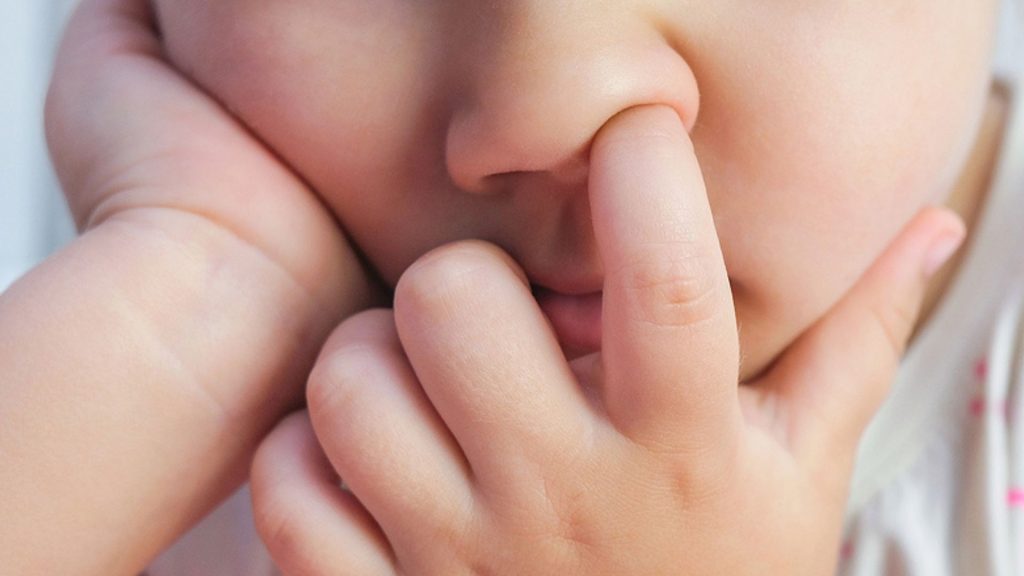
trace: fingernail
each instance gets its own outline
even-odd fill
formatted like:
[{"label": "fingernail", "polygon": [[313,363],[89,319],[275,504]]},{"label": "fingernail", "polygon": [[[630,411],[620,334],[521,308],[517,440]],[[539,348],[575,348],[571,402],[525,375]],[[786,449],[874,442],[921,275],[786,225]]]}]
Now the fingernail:
[{"label": "fingernail", "polygon": [[965,232],[962,227],[954,230],[948,230],[940,234],[934,239],[925,254],[924,265],[924,274],[926,278],[930,278],[946,263],[962,244],[965,236]]}]

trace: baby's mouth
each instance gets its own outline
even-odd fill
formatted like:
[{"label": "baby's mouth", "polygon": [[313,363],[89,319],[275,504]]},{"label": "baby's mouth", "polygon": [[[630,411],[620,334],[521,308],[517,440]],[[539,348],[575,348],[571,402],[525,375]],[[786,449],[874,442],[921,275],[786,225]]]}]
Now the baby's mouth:
[{"label": "baby's mouth", "polygon": [[602,291],[579,294],[566,294],[535,284],[531,286],[533,294],[543,312],[551,324],[568,361],[600,350],[602,333]]}]

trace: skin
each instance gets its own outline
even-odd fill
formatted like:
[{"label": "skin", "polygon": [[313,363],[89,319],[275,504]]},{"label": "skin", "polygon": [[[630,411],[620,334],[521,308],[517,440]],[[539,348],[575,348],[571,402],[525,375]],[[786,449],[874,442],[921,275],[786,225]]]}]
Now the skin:
[{"label": "skin", "polygon": [[[944,257],[963,234],[954,223],[920,207],[948,199],[968,156],[986,101],[995,2],[792,6],[707,3],[610,2],[576,7],[545,2],[377,4],[313,1],[261,5],[167,0],[157,3],[170,60],[231,111],[317,190],[385,285],[395,288],[394,310],[362,314],[342,324],[322,352],[308,389],[309,414],[287,419],[262,446],[251,475],[258,526],[277,562],[289,573],[328,574],[343,568],[359,574],[495,573],[659,574],[671,572],[825,574],[834,566],[838,527],[857,438],[882,399],[914,324],[938,246]],[[546,323],[529,290],[537,284],[570,293],[604,291],[600,342],[583,344]],[[337,474],[352,490],[337,491]]]},{"label": "skin", "polygon": [[[504,214],[472,186],[512,157],[520,170],[542,167],[584,138],[593,247],[583,249],[586,231],[551,242],[602,261],[608,345],[567,365],[524,280],[540,263],[591,262],[533,252],[508,240],[448,244],[431,253],[414,221],[402,222],[418,246],[393,245],[367,257],[388,284],[397,283],[395,310],[359,313],[327,335],[342,319],[373,304],[374,289],[337,223],[329,196],[281,150],[264,147],[276,118],[246,118],[227,94],[202,93],[166,63],[148,4],[140,0],[84,0],[66,34],[47,104],[47,134],[54,162],[83,236],[0,295],[1,422],[0,517],[0,554],[12,574],[133,574],[240,483],[257,444],[300,401],[309,371],[310,413],[289,417],[265,440],[252,468],[258,523],[277,560],[291,572],[314,573],[366,567],[366,573],[561,573],[663,573],[684,566],[698,573],[822,573],[830,567],[856,439],[887,388],[926,286],[923,262],[939,243],[947,256],[964,231],[946,211],[925,210],[904,226],[864,273],[748,387],[738,388],[742,311],[734,302],[726,232],[708,176],[714,164],[696,139],[714,101],[703,87],[699,115],[653,84],[647,90],[671,106],[632,108],[638,85],[625,82],[603,115],[580,107],[521,108],[516,91],[492,90],[471,115],[463,107],[451,165],[464,187],[450,192],[497,232]],[[487,70],[496,81],[522,80],[527,94],[554,95],[519,67],[548,20],[524,9],[484,20],[469,3],[427,11],[434,19],[407,18],[414,8],[390,6],[386,23],[402,22],[425,33],[447,23],[447,42],[502,38],[521,51],[463,51],[448,61],[466,89]],[[971,121],[968,38],[958,35],[941,66],[951,73],[936,99],[958,103],[942,117],[964,133],[913,143],[937,155],[969,140]],[[358,144],[335,138],[336,170],[367,178],[402,143],[394,131],[373,129]],[[543,195],[509,203],[508,211],[525,210],[541,238],[551,238],[551,221],[540,218],[553,203],[570,223],[581,195]],[[547,178],[509,177],[512,196],[530,196],[529,182],[556,182],[573,191],[583,170],[564,163]],[[369,25],[380,7],[324,2],[318,6],[352,11],[367,48],[385,31]],[[378,89],[410,76],[398,68],[367,65],[365,79]],[[234,49],[276,46],[276,41],[244,44],[234,21],[222,19],[221,39]],[[360,121],[378,123],[382,99],[370,98]],[[608,28],[635,42],[644,34],[635,22]],[[929,19],[938,14],[901,4],[899,15]],[[679,22],[719,22],[704,7]],[[707,355],[678,355],[680,340],[689,339]],[[570,120],[566,130],[535,139],[554,120]],[[899,177],[879,171],[872,183],[919,173],[898,163]],[[431,56],[398,41],[393,56]],[[251,131],[226,114],[211,94],[240,114]],[[417,483],[433,497],[401,501]],[[352,480],[355,494],[337,490],[337,472]],[[398,90],[391,107],[422,101]],[[174,37],[170,11],[160,4],[169,42]],[[195,20],[211,5],[180,5]],[[471,66],[481,53],[495,59],[490,69]],[[799,147],[768,148],[780,161]],[[737,541],[764,553],[736,555]],[[795,122],[788,130],[813,135],[818,131]],[[523,377],[521,366],[536,366],[536,379]],[[642,255],[659,244],[666,259]],[[756,567],[735,564],[742,556],[759,560]],[[662,261],[698,263],[667,270]],[[472,487],[474,497],[459,501],[460,488]],[[498,3],[488,9],[545,6]],[[279,4],[271,22],[288,22]],[[254,102],[282,95],[252,92]],[[499,121],[518,109],[520,122]],[[473,236],[473,229],[436,243]],[[572,435],[590,430],[589,444]],[[363,59],[335,61],[358,68]],[[309,126],[290,124],[293,137]],[[407,43],[427,37],[401,33]],[[649,226],[668,213],[666,226]]]},{"label": "skin", "polygon": [[387,285],[394,286],[405,269],[430,249],[459,239],[478,238],[496,243],[522,265],[531,282],[600,288],[603,266],[597,252],[586,191],[587,153],[596,131],[616,113],[639,104],[664,104],[675,108],[689,129],[703,172],[741,326],[742,380],[750,380],[844,295],[921,205],[944,201],[964,163],[986,101],[995,1],[795,3],[617,1],[592,3],[430,1],[416,3],[308,0],[283,3],[229,1],[157,0],[170,59],[231,110],[318,191]]},{"label": "skin", "polygon": [[371,304],[371,289],[350,246],[310,190],[225,113],[163,62],[145,3],[132,0],[84,0],[71,22],[59,55],[47,103],[47,137],[55,167],[82,235],[0,294],[0,456],[0,518],[0,556],[5,574],[134,575],[245,480],[255,447],[282,417],[301,404],[306,379],[324,339],[342,318]]},{"label": "skin", "polygon": [[[158,5],[170,60],[220,101],[316,189],[385,284],[396,289],[394,311],[354,318],[336,331],[310,381],[308,421],[298,416],[280,427],[254,465],[254,497],[262,531],[278,562],[296,573],[322,573],[343,565],[364,573],[622,573],[657,573],[682,564],[697,573],[742,574],[755,569],[727,559],[738,542],[771,560],[769,573],[818,574],[829,570],[854,441],[883,395],[914,318],[916,289],[893,289],[904,298],[882,299],[883,277],[892,289],[924,224],[906,225],[922,206],[947,200],[966,161],[986,103],[995,2],[778,4],[717,2],[483,3],[457,1],[415,4],[308,1],[270,4],[165,0]],[[549,332],[525,288],[538,284],[569,292],[603,290],[603,334],[597,347]],[[659,486],[676,498],[676,521],[640,507],[639,486]],[[606,154],[609,141],[643,144],[652,133],[669,142],[644,156]],[[511,534],[550,535],[566,545],[519,558],[514,551],[534,550]],[[654,469],[611,447],[625,439],[663,457]],[[638,497],[630,513],[578,494],[573,478],[593,494]],[[651,104],[673,111],[686,136],[666,118],[638,120],[623,111]],[[588,396],[585,409],[566,399],[566,376]],[[728,535],[682,521],[686,513],[730,528]],[[353,488],[354,497],[330,491],[334,471]],[[312,513],[312,502],[334,502],[334,520]],[[624,543],[607,526],[632,526],[637,537]],[[873,370],[838,360],[841,348]],[[895,302],[897,321],[876,311]],[[572,362],[569,366],[550,349],[557,342]],[[601,189],[610,171],[620,189]],[[439,550],[428,543],[440,533],[448,545]],[[337,542],[336,556],[314,542]],[[475,237],[493,244],[450,244]],[[666,543],[694,541],[680,552]],[[660,481],[684,477],[669,490]],[[468,316],[486,317],[487,331]],[[752,384],[735,396],[736,381]]]},{"label": "skin", "polygon": [[[694,151],[676,114],[666,107],[640,107],[615,116],[595,139],[589,192],[599,249],[606,266],[602,349],[568,364],[519,267],[495,245],[474,241],[445,246],[421,258],[400,278],[393,309],[368,311],[343,322],[325,346],[308,383],[309,411],[289,418],[271,434],[255,457],[251,479],[257,526],[276,561],[287,574],[575,574],[582,575],[759,574],[824,575],[834,569],[844,502],[858,437],[884,397],[918,311],[929,275],[963,238],[962,224],[946,210],[922,211],[834,309],[799,338],[768,371],[749,386],[737,388],[739,352],[735,313],[725,269]],[[351,491],[339,490],[338,474]]]}]

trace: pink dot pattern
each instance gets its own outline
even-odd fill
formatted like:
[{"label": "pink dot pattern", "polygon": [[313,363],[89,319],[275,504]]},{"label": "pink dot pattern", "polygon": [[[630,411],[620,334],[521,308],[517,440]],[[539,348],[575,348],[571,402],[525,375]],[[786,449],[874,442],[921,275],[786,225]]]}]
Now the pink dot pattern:
[{"label": "pink dot pattern", "polygon": [[1016,487],[1008,490],[1007,497],[1007,503],[1010,507],[1017,508],[1024,508],[1024,488]]}]

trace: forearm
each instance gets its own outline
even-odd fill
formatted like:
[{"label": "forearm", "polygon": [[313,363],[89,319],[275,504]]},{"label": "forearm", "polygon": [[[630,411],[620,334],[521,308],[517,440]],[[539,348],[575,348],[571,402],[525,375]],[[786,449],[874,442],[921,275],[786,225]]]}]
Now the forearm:
[{"label": "forearm", "polygon": [[367,289],[354,257],[324,272],[323,287],[313,289],[236,234],[189,213],[149,209],[119,213],[28,274],[0,298],[0,487],[0,557],[11,574],[128,574],[137,570],[243,480],[254,445],[282,414],[301,402],[303,382],[323,338],[340,317],[366,304]]}]

